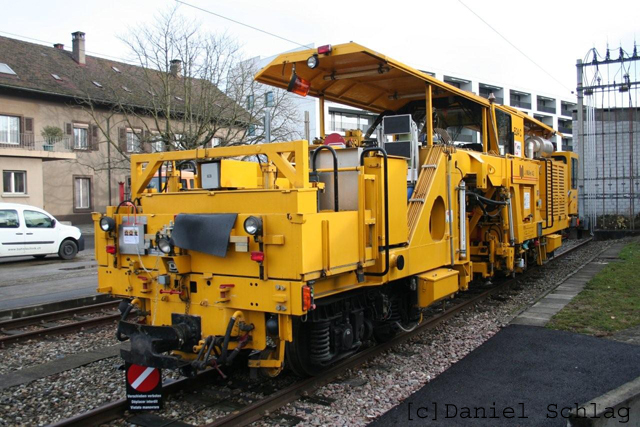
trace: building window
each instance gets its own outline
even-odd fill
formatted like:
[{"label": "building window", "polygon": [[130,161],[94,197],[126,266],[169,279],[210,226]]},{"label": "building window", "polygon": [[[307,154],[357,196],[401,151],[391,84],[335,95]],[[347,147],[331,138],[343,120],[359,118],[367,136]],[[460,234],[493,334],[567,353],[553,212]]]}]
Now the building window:
[{"label": "building window", "polygon": [[248,130],[248,136],[255,136],[256,134],[256,126],[254,124],[250,124]]},{"label": "building window", "polygon": [[6,116],[0,115],[0,143],[9,144],[20,144],[20,117]]},{"label": "building window", "polygon": [[247,110],[252,110],[254,107],[255,98],[254,95],[248,95],[247,98]]},{"label": "building window", "polygon": [[6,194],[26,194],[26,171],[3,171],[3,192]]},{"label": "building window", "polygon": [[354,130],[359,129],[366,133],[372,121],[366,116],[357,114],[353,114],[330,111],[330,130],[333,132],[343,132],[347,130]]},{"label": "building window", "polygon": [[221,142],[221,138],[215,137],[214,136],[211,140],[210,144],[212,148],[214,148],[220,146]]},{"label": "building window", "polygon": [[86,210],[91,208],[91,178],[87,177],[74,177],[74,205],[75,209],[82,210]]},{"label": "building window", "polygon": [[74,149],[82,150],[86,150],[89,148],[88,143],[88,125],[75,123],[72,125],[74,126],[73,130],[74,134]]},{"label": "building window", "polygon": [[137,132],[131,129],[127,129],[127,152],[133,152],[135,153],[140,152],[140,143],[139,132]]},{"label": "building window", "polygon": [[0,210],[0,228],[19,228],[19,219],[18,214],[16,210]]},{"label": "building window", "polygon": [[151,152],[154,153],[159,152],[163,152],[164,150],[164,143],[162,138],[163,137],[158,134],[154,134],[152,137],[150,144]]}]

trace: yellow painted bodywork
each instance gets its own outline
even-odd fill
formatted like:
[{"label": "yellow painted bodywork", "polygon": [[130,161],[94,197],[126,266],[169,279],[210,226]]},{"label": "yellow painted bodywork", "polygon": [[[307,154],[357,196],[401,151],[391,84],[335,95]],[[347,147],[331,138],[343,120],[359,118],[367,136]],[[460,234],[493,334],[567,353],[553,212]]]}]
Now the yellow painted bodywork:
[{"label": "yellow painted bodywork", "polygon": [[[384,201],[384,161],[378,154],[365,158],[364,165],[350,169],[358,174],[356,210],[318,211],[318,193],[324,185],[310,181],[309,143],[302,141],[131,155],[131,199],[137,201],[137,212],[129,206],[107,207],[106,215],[115,219],[118,226],[134,217],[146,220],[145,239],[153,249],[156,235],[171,228],[176,214],[237,213],[225,258],[175,247],[175,254],[107,254],[106,245],[118,245],[117,231],[103,232],[97,223],[103,214],[94,213],[99,285],[98,291],[140,300],[141,309],[147,310],[146,324],[171,325],[171,312],[201,316],[203,337],[223,334],[231,316],[239,310],[245,322],[255,325],[247,349],[263,350],[267,347],[266,314],[278,315],[280,328],[277,349],[269,360],[251,361],[253,367],[282,367],[282,343],[293,340],[291,318],[306,315],[302,303],[302,286],[312,286],[316,300],[351,290],[415,278],[418,282],[418,303],[421,308],[468,288],[472,279],[511,274],[527,243],[546,238],[548,252],[562,243],[558,233],[570,226],[571,216],[577,214],[577,189],[569,191],[572,153],[555,153],[551,159],[528,159],[522,155],[499,155],[496,110],[511,116],[513,139],[523,144],[528,135],[552,136],[554,130],[512,107],[494,105],[487,100],[434,79],[428,75],[354,43],[334,47],[331,55],[321,57],[319,69],[311,70],[304,65],[313,51],[302,51],[279,56],[256,76],[257,81],[286,88],[295,62],[297,73],[311,82],[311,95],[376,112],[399,109],[408,102],[422,99],[429,106],[436,100],[457,97],[473,104],[480,113],[483,152],[433,144],[433,123],[427,122],[427,142],[420,150],[420,174],[412,199],[407,201],[407,164],[405,159],[388,157],[389,242],[385,242]],[[201,190],[201,176],[197,173],[195,188],[156,193],[145,192],[146,186],[164,163],[187,160],[199,162],[221,161],[222,190]],[[483,213],[478,206],[460,217],[458,186],[464,178],[468,190],[482,191],[485,197],[510,201],[513,223],[509,221],[508,206],[502,205],[494,211],[492,224],[483,223]],[[363,77],[327,80],[325,76],[387,66],[386,73]],[[250,215],[262,218],[264,235],[258,240],[244,232],[243,223]],[[384,276],[365,275],[359,282],[357,273],[378,273],[385,270],[384,246],[390,245],[390,267]],[[268,165],[225,159],[259,155],[268,158]],[[263,266],[251,259],[251,252],[264,252]],[[171,277],[168,287],[157,284],[160,274]],[[460,239],[462,226],[467,231],[464,243]],[[177,266],[178,273],[169,271],[171,261]],[[409,93],[417,93],[416,98],[400,98]]]}]

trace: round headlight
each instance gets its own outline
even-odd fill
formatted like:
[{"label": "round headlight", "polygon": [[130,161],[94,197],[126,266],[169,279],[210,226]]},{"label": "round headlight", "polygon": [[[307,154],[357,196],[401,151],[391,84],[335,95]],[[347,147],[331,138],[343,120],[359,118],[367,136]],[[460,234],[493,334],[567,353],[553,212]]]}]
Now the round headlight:
[{"label": "round headlight", "polygon": [[262,230],[262,221],[259,217],[251,216],[245,220],[244,224],[244,228],[247,233],[251,235],[261,234]]},{"label": "round headlight", "polygon": [[167,254],[171,253],[172,249],[172,245],[170,241],[167,237],[162,237],[157,240],[157,245],[159,249],[163,252]]},{"label": "round headlight", "polygon": [[113,218],[104,216],[100,219],[99,224],[101,229],[106,232],[112,231],[115,227],[115,221]]},{"label": "round headlight", "polygon": [[315,55],[311,55],[307,60],[307,66],[311,69],[315,69],[317,66],[319,61],[317,56]]}]

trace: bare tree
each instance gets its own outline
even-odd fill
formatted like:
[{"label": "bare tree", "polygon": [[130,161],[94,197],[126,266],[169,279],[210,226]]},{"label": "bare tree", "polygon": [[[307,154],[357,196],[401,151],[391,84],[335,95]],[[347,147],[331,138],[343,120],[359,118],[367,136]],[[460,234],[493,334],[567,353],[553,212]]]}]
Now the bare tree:
[{"label": "bare tree", "polygon": [[[271,115],[271,140],[289,140],[301,137],[296,130],[300,117],[289,92],[256,83],[252,78],[257,70],[257,61],[244,59],[238,43],[226,34],[207,33],[177,13],[175,8],[157,16],[150,25],[141,25],[123,39],[130,49],[134,65],[101,60],[98,69],[93,69],[91,77],[84,76],[83,95],[77,100],[96,123],[100,138],[122,154],[110,167],[128,167],[129,154],[136,151],[177,150],[217,145],[221,146],[264,142],[263,118],[268,107]],[[97,89],[94,81],[99,81],[101,86]],[[108,165],[101,163],[100,170]],[[267,104],[267,92],[271,101]]]}]

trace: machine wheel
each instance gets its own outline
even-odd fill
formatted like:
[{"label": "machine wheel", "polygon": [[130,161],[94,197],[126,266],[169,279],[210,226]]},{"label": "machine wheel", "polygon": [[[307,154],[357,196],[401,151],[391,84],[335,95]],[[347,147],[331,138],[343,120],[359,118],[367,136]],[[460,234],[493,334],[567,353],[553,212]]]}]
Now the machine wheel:
[{"label": "machine wheel", "polygon": [[287,367],[296,375],[302,377],[308,377],[316,375],[319,373],[319,369],[314,369],[309,361],[308,342],[309,344],[308,334],[304,333],[303,328],[299,320],[293,320],[293,342],[286,342],[285,353],[285,359]]},{"label": "machine wheel", "polygon": [[78,252],[78,248],[76,243],[72,240],[64,240],[60,246],[58,253],[60,257],[65,260],[69,260],[74,258]]},{"label": "machine wheel", "polygon": [[45,258],[47,256],[45,255],[33,255],[34,258],[40,260]]},{"label": "machine wheel", "polygon": [[381,344],[389,341],[395,337],[399,329],[393,325],[385,325],[378,327],[374,328],[373,332],[373,336],[376,342]]}]

